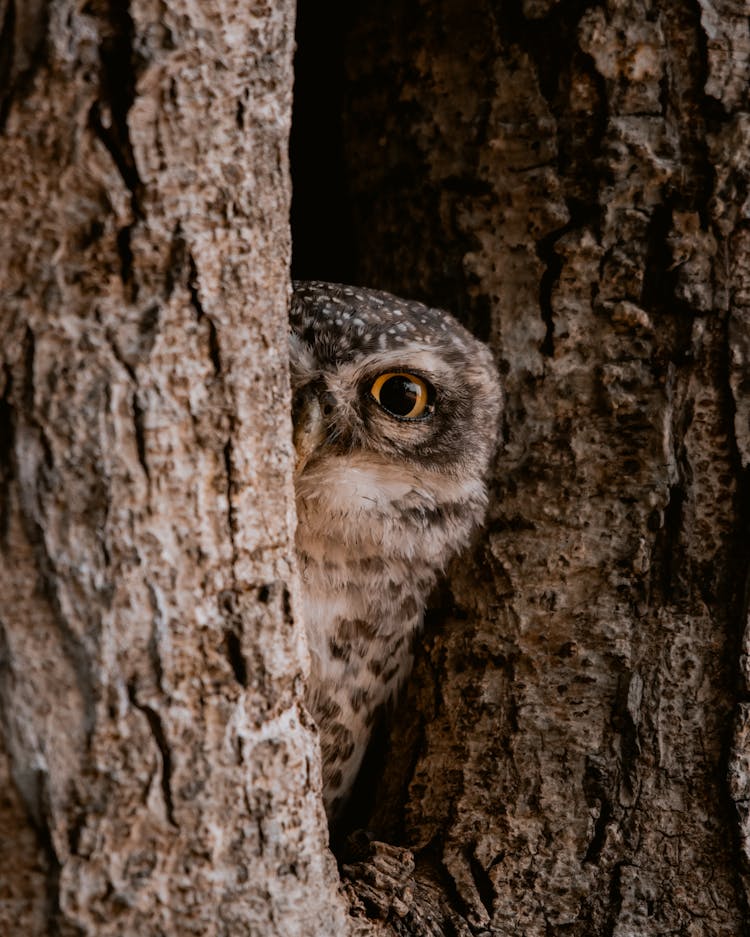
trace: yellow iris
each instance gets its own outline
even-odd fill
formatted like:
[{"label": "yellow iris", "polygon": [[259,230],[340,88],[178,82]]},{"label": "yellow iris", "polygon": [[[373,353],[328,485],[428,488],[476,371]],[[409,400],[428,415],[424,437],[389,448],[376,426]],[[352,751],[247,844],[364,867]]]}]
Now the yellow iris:
[{"label": "yellow iris", "polygon": [[387,372],[377,377],[370,390],[372,397],[389,413],[401,419],[416,419],[423,415],[429,401],[429,395],[428,386],[424,380],[417,376],[406,372]]}]

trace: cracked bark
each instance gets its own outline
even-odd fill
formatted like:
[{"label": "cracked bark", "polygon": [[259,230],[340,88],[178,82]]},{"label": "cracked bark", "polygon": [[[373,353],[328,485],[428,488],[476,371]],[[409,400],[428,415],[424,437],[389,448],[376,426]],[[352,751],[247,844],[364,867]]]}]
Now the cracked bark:
[{"label": "cracked bark", "polygon": [[[748,24],[731,2],[396,2],[376,0],[338,10],[337,34],[345,48],[343,141],[330,166],[346,165],[349,229],[321,210],[309,213],[315,267],[302,275],[342,277],[450,307],[495,348],[506,389],[505,448],[497,459],[488,529],[435,596],[405,701],[360,793],[360,822],[384,841],[348,861],[343,893],[326,843],[314,733],[301,703],[304,654],[294,604],[285,312],[288,262],[286,142],[290,109],[292,5],[148,0],[43,3],[0,0],[0,228],[0,792],[0,933],[25,934],[448,935],[747,935],[750,870],[750,629],[747,618],[750,323],[748,257]],[[328,222],[336,256],[322,254]]]},{"label": "cracked bark", "polygon": [[314,732],[301,703],[305,648],[292,611],[292,518],[286,336],[289,248],[287,159],[293,25],[292,4],[195,3],[188,0],[38,4],[0,1],[2,94],[0,405],[0,932],[10,935],[341,934],[346,929],[319,796],[319,765]]},{"label": "cracked bark", "polygon": [[347,278],[453,309],[496,350],[506,391],[505,447],[498,459],[487,531],[471,562],[455,565],[421,639],[416,668],[386,747],[373,766],[375,808],[358,821],[381,839],[414,852],[391,877],[394,905],[367,895],[375,872],[363,873],[361,916],[381,917],[380,933],[572,935],[749,934],[750,831],[747,582],[750,557],[748,268],[748,28],[745,10],[727,2],[482,2],[374,0],[349,15],[342,44],[345,75],[341,127],[355,260]]}]

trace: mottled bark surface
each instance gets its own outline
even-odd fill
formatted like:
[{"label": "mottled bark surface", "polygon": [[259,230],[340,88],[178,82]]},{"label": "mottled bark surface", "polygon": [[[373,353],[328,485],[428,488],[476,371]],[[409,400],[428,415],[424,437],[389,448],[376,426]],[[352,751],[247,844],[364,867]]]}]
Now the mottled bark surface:
[{"label": "mottled bark surface", "polygon": [[287,175],[293,12],[289,3],[0,0],[0,289],[0,933],[16,934],[442,935],[611,936],[750,934],[750,631],[747,627],[750,297],[747,232],[750,36],[743,3],[393,1],[346,4],[305,28],[315,41],[308,81],[323,81],[330,123],[308,118],[309,135],[298,142],[298,273],[358,281],[451,308],[496,350],[507,402],[487,530],[435,597],[405,701],[360,804],[360,821],[387,843],[348,857],[349,922],[326,843],[315,738],[301,704],[304,651],[294,609],[286,327],[289,189]]},{"label": "mottled bark surface", "polygon": [[3,744],[0,771],[0,933],[12,935],[340,934],[345,926],[320,802],[317,744],[302,702],[305,652],[293,604],[290,439],[286,323],[289,254],[287,144],[291,104],[294,4],[179,0],[4,2],[0,3],[2,100],[0,150],[0,708]]},{"label": "mottled bark surface", "polygon": [[416,872],[401,864],[404,888],[390,910],[366,899],[368,913],[388,916],[382,933],[477,933],[540,935],[737,935],[748,933],[750,746],[745,592],[750,548],[748,500],[750,321],[748,310],[748,22],[745,4],[680,2],[381,2],[363,5],[346,26],[343,136],[358,282],[447,306],[492,342],[506,389],[505,448],[498,459],[488,529],[471,562],[456,565],[421,644],[416,671],[394,729],[375,815],[364,822],[383,839],[416,851]]}]

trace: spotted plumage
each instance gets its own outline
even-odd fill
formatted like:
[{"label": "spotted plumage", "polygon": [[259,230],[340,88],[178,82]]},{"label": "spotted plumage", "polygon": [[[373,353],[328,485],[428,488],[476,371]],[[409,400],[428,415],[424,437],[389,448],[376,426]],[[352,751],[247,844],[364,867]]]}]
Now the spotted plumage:
[{"label": "spotted plumage", "polygon": [[489,350],[445,312],[377,291],[318,282],[295,283],[291,311],[291,361],[297,465],[295,481],[298,522],[296,545],[301,578],[303,608],[312,660],[307,701],[321,733],[324,793],[328,814],[335,817],[356,776],[378,711],[399,688],[411,668],[411,637],[420,625],[427,595],[450,556],[465,544],[484,514],[487,499],[484,478],[496,441],[501,396],[497,376]]}]

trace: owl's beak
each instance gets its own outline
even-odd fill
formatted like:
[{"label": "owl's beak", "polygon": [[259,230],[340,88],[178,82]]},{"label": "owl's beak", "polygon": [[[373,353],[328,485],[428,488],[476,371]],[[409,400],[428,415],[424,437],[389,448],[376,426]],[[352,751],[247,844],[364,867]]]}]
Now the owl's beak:
[{"label": "owl's beak", "polygon": [[296,452],[295,476],[299,475],[313,454],[324,441],[326,433],[321,404],[317,394],[311,393],[305,395],[295,415],[294,423],[293,440]]}]

